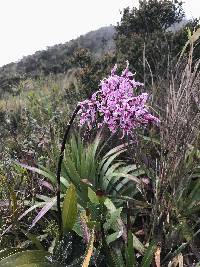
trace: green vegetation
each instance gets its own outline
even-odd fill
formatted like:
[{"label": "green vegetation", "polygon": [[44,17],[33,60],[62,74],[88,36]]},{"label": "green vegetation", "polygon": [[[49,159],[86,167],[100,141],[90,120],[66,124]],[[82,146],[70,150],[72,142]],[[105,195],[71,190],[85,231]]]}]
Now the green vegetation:
[{"label": "green vegetation", "polygon": [[93,56],[98,58],[108,52],[112,52],[115,47],[113,39],[114,33],[115,31],[113,26],[108,27],[103,27],[96,31],[90,32],[87,34],[64,44],[59,44],[42,51],[38,51],[33,55],[28,56],[16,63],[11,63],[4,66],[0,68],[0,96],[6,92],[13,92],[13,87],[17,84],[22,80],[26,80],[28,78],[36,78],[46,76],[50,74],[54,74],[65,73],[72,68],[76,66],[74,62],[74,53],[79,49],[83,48],[91,52]]},{"label": "green vegetation", "polygon": [[[200,120],[200,101],[199,86],[200,82],[199,55],[200,29],[196,20],[180,26],[176,31],[172,30],[174,24],[182,21],[185,15],[180,2],[150,0],[140,2],[139,9],[125,9],[120,22],[114,32],[113,28],[106,28],[89,34],[67,44],[53,47],[30,56],[17,63],[12,63],[0,69],[0,86],[1,90],[0,107],[0,243],[0,267],[52,266],[141,267],[200,266],[200,144],[199,140]],[[150,96],[148,107],[161,121],[160,125],[151,125],[135,130],[134,137],[123,137],[121,131],[112,134],[105,125],[99,129],[95,126],[90,130],[85,126],[80,127],[78,117],[71,123],[64,153],[60,153],[60,146],[63,142],[63,135],[73,113],[79,102],[90,97],[93,92],[97,91],[101,79],[106,77],[117,61],[120,69],[124,68],[127,58],[130,62],[130,70],[137,70],[136,77],[145,84],[144,89],[136,89],[136,95],[147,91]],[[58,164],[59,158],[61,163],[59,172]],[[104,35],[106,40],[100,41]]]}]

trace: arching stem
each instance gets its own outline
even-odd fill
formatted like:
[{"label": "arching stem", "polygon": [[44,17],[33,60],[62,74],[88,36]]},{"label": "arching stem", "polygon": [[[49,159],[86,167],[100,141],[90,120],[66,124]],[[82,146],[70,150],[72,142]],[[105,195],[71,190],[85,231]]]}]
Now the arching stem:
[{"label": "arching stem", "polygon": [[60,151],[58,163],[57,168],[57,202],[58,218],[58,222],[60,237],[62,236],[62,219],[61,202],[60,192],[61,193],[60,187],[61,183],[60,179],[62,163],[64,155],[64,152],[70,129],[77,114],[80,109],[80,108],[79,104],[75,109],[68,124],[67,125],[62,142]]}]

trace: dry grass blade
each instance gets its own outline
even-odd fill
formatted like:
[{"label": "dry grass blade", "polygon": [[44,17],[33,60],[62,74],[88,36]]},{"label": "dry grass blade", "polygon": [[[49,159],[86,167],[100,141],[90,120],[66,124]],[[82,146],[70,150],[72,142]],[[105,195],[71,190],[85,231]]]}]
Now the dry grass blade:
[{"label": "dry grass blade", "polygon": [[179,254],[175,257],[174,257],[172,261],[169,262],[168,267],[183,267],[184,266],[183,263],[183,256],[181,253]]},{"label": "dry grass blade", "polygon": [[160,267],[161,266],[160,263],[160,259],[161,249],[158,245],[156,252],[155,253],[155,261],[156,267]]},{"label": "dry grass blade", "polygon": [[200,95],[199,91],[200,83],[200,67],[199,69],[200,60],[193,62],[194,43],[190,41],[188,54],[184,53],[179,60],[178,63],[170,67],[168,71],[168,78],[160,82],[161,86],[167,88],[165,91],[165,96],[162,100],[161,105],[162,114],[160,132],[160,140],[161,148],[159,161],[158,176],[156,190],[156,198],[153,210],[152,230],[158,241],[162,243],[162,231],[158,230],[168,220],[169,222],[169,216],[173,216],[175,209],[178,213],[178,204],[184,195],[185,191],[191,182],[191,175],[187,175],[191,170],[192,165],[188,166],[186,162],[189,146],[193,146],[197,143],[200,130]]},{"label": "dry grass blade", "polygon": [[179,64],[176,68],[175,74],[171,73],[169,84],[169,90],[167,93],[167,102],[166,104],[163,122],[161,128],[161,135],[162,151],[167,151],[167,157],[161,154],[161,169],[160,180],[164,183],[169,183],[172,189],[174,195],[177,190],[181,190],[180,185],[185,183],[185,166],[183,166],[188,146],[194,144],[197,140],[200,127],[200,109],[199,105],[200,101],[200,95],[198,91],[200,80],[199,65],[200,61],[194,62],[192,61],[193,51],[193,43],[190,44],[190,49],[187,62],[184,57],[180,60]]}]

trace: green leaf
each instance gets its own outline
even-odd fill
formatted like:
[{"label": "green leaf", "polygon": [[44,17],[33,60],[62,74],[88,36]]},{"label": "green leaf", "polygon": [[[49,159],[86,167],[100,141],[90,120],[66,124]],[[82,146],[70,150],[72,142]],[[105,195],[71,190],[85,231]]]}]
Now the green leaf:
[{"label": "green leaf", "polygon": [[109,216],[104,224],[104,229],[107,230],[111,228],[113,229],[113,226],[115,226],[118,219],[120,219],[120,215],[122,211],[122,207],[121,207],[109,214]]},{"label": "green leaf", "polygon": [[21,230],[24,234],[25,235],[26,235],[29,240],[35,245],[37,249],[42,251],[43,250],[44,252],[44,248],[41,244],[36,235],[30,233],[25,231],[22,229]]},{"label": "green leaf", "polygon": [[51,254],[48,253],[48,252],[37,250],[31,250],[33,251],[28,251],[18,252],[9,256],[5,258],[0,261],[0,267],[26,267],[30,266],[39,267],[61,267],[61,265],[54,262],[53,264],[48,258]]},{"label": "green leaf", "polygon": [[80,221],[76,221],[76,222],[73,227],[73,230],[78,236],[83,237],[83,228]]},{"label": "green leaf", "polygon": [[140,134],[139,133],[140,138],[141,136],[143,140],[154,143],[160,145],[160,140],[159,142],[158,138],[150,137]]},{"label": "green leaf", "polygon": [[197,182],[193,189],[192,190],[189,196],[189,198],[190,202],[197,201],[199,201],[200,199],[200,180],[197,180]]},{"label": "green leaf", "polygon": [[12,248],[6,249],[8,248],[1,250],[0,251],[0,261],[5,258],[9,256],[18,252],[21,252],[25,250],[21,248]]},{"label": "green leaf", "polygon": [[112,259],[113,262],[115,267],[125,267],[125,266],[124,262],[123,257],[120,251],[116,252],[115,251],[111,251]]},{"label": "green leaf", "polygon": [[124,162],[117,162],[110,166],[106,173],[104,177],[103,184],[103,188],[106,192],[107,190],[107,189],[110,183],[111,183],[111,187],[112,185],[112,181],[114,177],[113,176],[113,172],[117,171],[117,170],[120,166],[124,165]]},{"label": "green leaf", "polygon": [[156,250],[156,246],[155,242],[152,242],[147,249],[143,258],[141,265],[141,267],[147,267],[151,266],[152,261],[154,254]]},{"label": "green leaf", "polygon": [[72,158],[66,156],[64,157],[63,166],[62,166],[65,171],[65,172],[67,175],[67,176],[65,175],[68,180],[72,182],[72,183],[78,187],[81,179],[80,175],[77,171],[75,164],[75,163]]},{"label": "green leaf", "polygon": [[192,240],[193,238],[194,233],[192,228],[191,225],[188,224],[185,218],[180,218],[179,221],[179,227],[181,231],[182,235],[186,240],[188,242]]},{"label": "green leaf", "polygon": [[8,184],[8,187],[10,194],[11,201],[12,205],[12,209],[13,219],[16,224],[17,217],[16,216],[16,212],[18,207],[17,202],[17,197],[13,187]]},{"label": "green leaf", "polygon": [[87,207],[90,213],[91,217],[91,219],[96,221],[100,221],[102,216],[102,209],[100,205],[95,204],[91,202],[88,202],[87,205]]},{"label": "green leaf", "polygon": [[64,200],[63,205],[62,213],[63,227],[63,231],[66,232],[71,231],[76,221],[77,215],[77,198],[76,189],[74,185],[72,183],[67,190]]},{"label": "green leaf", "polygon": [[91,202],[95,204],[99,204],[99,199],[95,192],[89,187],[88,188],[88,197]]},{"label": "green leaf", "polygon": [[109,157],[110,158],[106,158],[106,160],[101,169],[100,172],[101,177],[103,177],[106,173],[107,172],[109,167],[112,163],[119,155],[125,151],[126,150],[122,150],[118,152],[117,152]]},{"label": "green leaf", "polygon": [[125,249],[126,263],[126,267],[134,267],[136,263],[135,254],[135,253],[133,245],[133,236],[131,232],[131,231],[128,232],[127,245]]},{"label": "green leaf", "polygon": [[116,211],[117,210],[115,206],[112,201],[108,198],[106,198],[104,202],[104,204],[108,210],[110,213],[111,211],[111,213]]},{"label": "green leaf", "polygon": [[39,174],[49,179],[52,183],[56,183],[56,178],[55,174],[51,173],[50,170],[45,171],[41,169],[35,168],[37,167],[28,166],[28,165],[17,162],[15,163],[26,169]]},{"label": "green leaf", "polygon": [[113,242],[118,239],[121,235],[121,233],[119,232],[115,232],[111,234],[106,237],[106,240],[109,245],[112,241]]},{"label": "green leaf", "polygon": [[133,247],[139,252],[143,255],[144,255],[145,251],[145,247],[144,246],[136,236],[132,233],[133,243]]}]

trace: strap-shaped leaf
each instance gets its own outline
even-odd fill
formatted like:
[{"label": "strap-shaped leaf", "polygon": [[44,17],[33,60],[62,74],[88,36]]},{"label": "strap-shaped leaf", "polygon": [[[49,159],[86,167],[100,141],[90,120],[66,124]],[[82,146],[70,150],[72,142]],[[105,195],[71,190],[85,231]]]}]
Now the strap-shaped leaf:
[{"label": "strap-shaped leaf", "polygon": [[33,251],[28,251],[18,252],[9,256],[5,258],[0,261],[0,267],[22,267],[26,266],[43,267],[61,267],[61,265],[57,263],[52,263],[49,259],[50,253],[44,251],[36,250],[31,250]]},{"label": "strap-shaped leaf", "polygon": [[39,174],[47,178],[54,184],[56,182],[56,178],[55,174],[52,174],[48,169],[48,171],[40,169],[35,167],[29,166],[28,165],[17,162],[15,163],[26,169]]},{"label": "strap-shaped leaf", "polygon": [[141,266],[142,267],[150,267],[152,262],[153,257],[157,247],[155,243],[156,242],[152,242],[149,246],[145,252],[145,254],[142,261]]},{"label": "strap-shaped leaf", "polygon": [[63,227],[63,231],[66,232],[71,231],[76,221],[77,215],[77,195],[75,186],[72,183],[67,190],[64,200],[63,205],[62,213]]},{"label": "strap-shaped leaf", "polygon": [[133,245],[134,248],[143,255],[144,255],[145,251],[145,247],[144,246],[138,238],[132,233]]},{"label": "strap-shaped leaf", "polygon": [[50,200],[50,201],[46,203],[44,207],[42,208],[33,221],[29,229],[33,228],[38,221],[53,207],[56,203],[56,197],[55,197],[51,199]]},{"label": "strap-shaped leaf", "polygon": [[0,251],[0,261],[7,257],[13,255],[11,254],[15,254],[15,253],[24,251],[24,249],[20,248],[12,248],[6,249],[8,248],[1,250]]},{"label": "strap-shaped leaf", "polygon": [[127,244],[125,249],[126,263],[126,267],[134,267],[136,264],[135,253],[133,245],[133,236],[130,230],[128,233],[127,242]]}]

